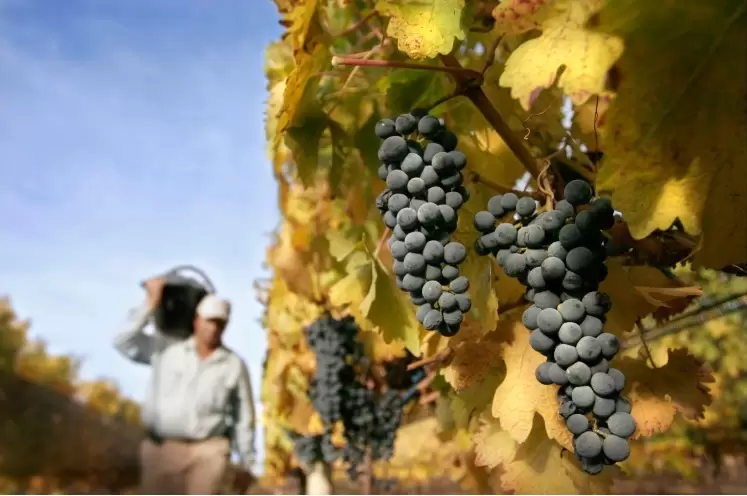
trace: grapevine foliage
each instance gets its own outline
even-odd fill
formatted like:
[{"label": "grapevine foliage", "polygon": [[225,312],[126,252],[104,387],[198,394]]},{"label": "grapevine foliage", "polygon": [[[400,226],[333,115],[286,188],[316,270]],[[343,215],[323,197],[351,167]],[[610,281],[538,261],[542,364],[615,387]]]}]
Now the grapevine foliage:
[{"label": "grapevine foliage", "polygon": [[[263,388],[269,473],[281,473],[289,467],[286,426],[306,435],[323,435],[323,423],[305,395],[315,368],[301,331],[329,308],[336,318],[353,315],[372,364],[409,352],[438,369],[438,421],[463,443],[471,478],[496,493],[609,493],[614,478],[634,466],[647,441],[684,422],[702,422],[721,383],[682,342],[658,350],[654,362],[633,343],[642,326],[666,322],[696,302],[703,281],[688,276],[703,268],[737,270],[747,259],[747,191],[744,187],[746,128],[740,102],[745,90],[744,5],[736,0],[723,0],[697,5],[579,0],[504,2],[475,8],[459,1],[439,0],[437,10],[398,0],[379,0],[369,5],[347,2],[277,2],[287,34],[267,50],[268,98],[266,126],[269,152],[277,180],[283,221],[267,257],[274,278],[260,288],[270,346]],[[447,266],[431,267],[433,282],[425,292],[423,236],[427,243],[438,240],[466,247],[458,271],[468,282],[459,327],[447,324],[446,280],[435,276]],[[428,145],[439,144],[453,174],[435,174],[442,183],[448,176],[465,200],[449,221],[438,202],[422,226],[418,214],[429,198],[417,179],[442,161],[425,153]],[[627,440],[632,452],[626,461],[624,451],[588,449],[579,447],[581,436],[624,437],[603,410],[622,388],[635,429]],[[573,230],[599,232],[570,258]],[[607,294],[612,305],[604,315],[591,295]],[[398,214],[411,208],[418,224],[399,225]],[[583,202],[561,197],[575,187],[585,190]],[[610,201],[621,215],[611,226]],[[589,185],[597,199],[584,208]],[[542,328],[526,329],[542,313]],[[595,225],[593,212],[603,212],[604,221]],[[513,228],[496,226],[498,216]],[[425,118],[433,129],[418,129]],[[506,210],[520,215],[509,222]],[[446,468],[431,464],[434,474]]]}]

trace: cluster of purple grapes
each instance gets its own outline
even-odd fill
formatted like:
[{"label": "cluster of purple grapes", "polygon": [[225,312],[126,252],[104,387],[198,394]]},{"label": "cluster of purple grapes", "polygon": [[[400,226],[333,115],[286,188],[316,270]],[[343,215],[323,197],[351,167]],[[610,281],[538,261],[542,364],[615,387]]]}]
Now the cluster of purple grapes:
[{"label": "cluster of purple grapes", "polygon": [[386,182],[387,188],[377,198],[377,206],[387,227],[393,231],[388,245],[394,260],[393,269],[399,289],[409,293],[412,303],[418,306],[417,317],[426,330],[435,330],[445,336],[454,336],[459,330],[465,313],[469,311],[472,303],[468,294],[469,280],[460,273],[459,267],[468,254],[464,245],[450,239],[457,227],[459,209],[470,197],[463,183],[462,171],[466,165],[465,154],[456,150],[458,138],[435,117],[422,110],[417,109],[392,119],[384,119],[376,124],[375,133],[382,141],[378,154],[380,162],[379,177]]},{"label": "cluster of purple grapes", "polygon": [[514,192],[495,196],[488,201],[487,210],[475,214],[474,226],[481,234],[474,247],[479,256],[493,255],[508,276],[516,278],[528,288],[525,297],[532,304],[521,317],[524,325],[530,332],[531,348],[548,358],[536,370],[537,380],[543,384],[558,386],[559,411],[574,439],[575,453],[587,474],[599,474],[604,466],[626,460],[630,454],[629,438],[637,429],[630,403],[621,396],[625,383],[624,373],[609,364],[621,347],[617,336],[603,330],[606,315],[612,305],[609,296],[598,291],[607,274],[606,259],[610,241],[602,233],[615,224],[614,210],[608,198],[595,198],[591,185],[582,180],[573,180],[566,185],[563,199],[550,211],[538,213],[536,200],[528,196],[519,198]]}]

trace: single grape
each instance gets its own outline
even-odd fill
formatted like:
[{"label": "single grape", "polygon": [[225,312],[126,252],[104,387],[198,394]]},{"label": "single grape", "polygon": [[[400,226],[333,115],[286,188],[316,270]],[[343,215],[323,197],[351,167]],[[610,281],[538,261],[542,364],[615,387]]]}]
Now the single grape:
[{"label": "single grape", "polygon": [[562,280],[566,271],[565,263],[559,258],[551,256],[543,261],[540,266],[542,271],[542,275],[545,281],[553,281]]},{"label": "single grape", "polygon": [[501,205],[504,211],[512,211],[516,210],[519,199],[517,195],[510,192],[503,195],[501,201]]},{"label": "single grape", "polygon": [[442,277],[442,273],[440,265],[427,264],[425,271],[425,277],[426,281],[440,281]]},{"label": "single grape", "polygon": [[418,221],[417,214],[415,210],[409,207],[407,207],[399,211],[396,216],[396,222],[404,231],[409,232],[414,230],[418,225]]},{"label": "single grape", "polygon": [[567,251],[559,241],[555,241],[549,245],[548,249],[548,253],[549,257],[554,257],[564,261],[567,254]]},{"label": "single grape", "polygon": [[[397,224],[392,228],[392,237],[400,241],[404,241],[405,238],[407,233]],[[396,217],[395,219],[395,223],[396,223]]]},{"label": "single grape", "polygon": [[595,213],[591,210],[584,210],[576,215],[574,222],[579,229],[581,231],[585,233],[590,232],[601,230]]},{"label": "single grape", "polygon": [[480,232],[484,234],[491,232],[495,229],[495,225],[496,219],[490,212],[486,211],[480,211],[475,215],[474,220],[474,227]]},{"label": "single grape", "polygon": [[439,241],[431,240],[426,242],[422,252],[426,262],[430,264],[439,264],[443,261],[444,251],[444,247]]},{"label": "single grape", "polygon": [[427,281],[424,285],[422,289],[422,294],[426,301],[431,304],[436,303],[439,299],[443,292],[442,288],[440,283],[436,281]]},{"label": "single grape", "polygon": [[381,119],[375,126],[375,133],[377,137],[383,140],[396,135],[396,131],[395,122],[390,119]]},{"label": "single grape", "polygon": [[532,288],[540,290],[544,289],[546,287],[546,283],[542,275],[541,267],[533,267],[529,272],[527,276],[527,284]]},{"label": "single grape", "polygon": [[568,384],[568,379],[564,369],[560,367],[557,363],[552,363],[549,373],[550,377],[554,384],[560,386],[564,386]]},{"label": "single grape", "polygon": [[408,251],[418,253],[422,252],[426,244],[426,239],[425,235],[418,231],[413,231],[406,235],[404,243]]},{"label": "single grape", "polygon": [[425,204],[426,203],[423,199],[414,198],[410,200],[410,202],[409,207],[416,211],[417,212],[421,206]]},{"label": "single grape", "polygon": [[590,385],[596,394],[603,397],[608,397],[616,392],[614,379],[609,374],[601,372],[598,372],[591,377]]},{"label": "single grape", "polygon": [[421,290],[426,281],[424,278],[408,273],[402,277],[402,289],[408,291],[416,291]]},{"label": "single grape", "polygon": [[553,210],[544,214],[539,220],[539,224],[546,232],[557,233],[562,228],[564,224],[566,219],[566,215],[561,211],[557,210]]},{"label": "single grape", "polygon": [[441,214],[437,204],[428,202],[421,205],[417,212],[417,218],[420,224],[424,226],[433,226],[441,220]]},{"label": "single grape", "polygon": [[462,310],[456,309],[449,311],[445,311],[443,314],[444,322],[446,325],[451,327],[458,326],[462,323],[463,317]]},{"label": "single grape", "polygon": [[534,350],[543,355],[547,356],[551,356],[555,347],[555,341],[551,338],[538,329],[533,331],[530,335],[530,345]]},{"label": "single grape", "polygon": [[428,202],[433,203],[439,205],[444,203],[446,199],[446,194],[443,189],[439,186],[433,186],[428,189],[426,198]]},{"label": "single grape", "polygon": [[558,240],[564,249],[568,251],[582,245],[584,238],[583,234],[575,224],[567,224],[560,229],[558,237]]},{"label": "single grape", "polygon": [[578,354],[576,348],[570,345],[563,344],[558,344],[554,351],[553,355],[556,363],[561,367],[566,368],[578,361]]},{"label": "single grape", "polygon": [[393,270],[394,274],[398,276],[403,277],[408,273],[404,263],[403,262],[398,260],[394,260],[393,265]]},{"label": "single grape", "polygon": [[[578,342],[583,336],[583,332],[581,328],[577,323],[571,322],[564,322],[561,326],[558,332],[558,337],[561,342],[566,344],[575,346]],[[562,314],[562,310],[560,313]]]},{"label": "single grape", "polygon": [[386,211],[383,217],[383,222],[384,220],[385,225],[391,229],[398,225],[397,222],[395,214],[390,211]]},{"label": "single grape", "polygon": [[441,220],[444,226],[448,227],[452,226],[456,229],[457,221],[457,216],[455,210],[451,207],[447,205],[443,204],[438,206],[440,213]]},{"label": "single grape", "polygon": [[584,336],[595,337],[599,336],[602,332],[603,328],[603,321],[597,317],[587,315],[581,323],[580,325],[583,332]]},{"label": "single grape", "polygon": [[604,439],[602,448],[605,456],[614,462],[621,462],[625,460],[629,457],[631,452],[630,445],[627,439],[622,438],[615,435],[609,435]]},{"label": "single grape", "polygon": [[535,306],[531,306],[524,311],[522,315],[522,322],[525,327],[530,330],[534,330],[538,328],[538,317],[541,311],[542,310]]},{"label": "single grape", "polygon": [[560,211],[568,218],[572,218],[575,214],[575,210],[574,206],[569,203],[569,202],[565,200],[561,200],[556,204],[555,208]]},{"label": "single grape", "polygon": [[[494,232],[498,240],[499,246],[503,247],[507,247],[515,244],[517,240],[518,232],[515,226],[509,223],[501,223],[496,227]],[[495,221],[495,218],[492,220]]]},{"label": "single grape", "polygon": [[518,233],[517,242],[519,246],[525,246],[529,248],[538,248],[543,244],[545,237],[545,231],[540,225],[529,225],[519,229]]},{"label": "single grape", "polygon": [[445,152],[438,152],[433,156],[431,160],[431,164],[436,171],[441,175],[444,173],[453,169],[453,163],[450,155]]},{"label": "single grape", "polygon": [[525,255],[518,253],[511,253],[505,258],[505,262],[503,266],[505,274],[512,277],[517,277],[526,271],[527,267]]},{"label": "single grape", "polygon": [[441,124],[437,118],[433,116],[429,115],[425,115],[419,120],[417,128],[419,133],[429,139],[435,136],[441,128]]},{"label": "single grape", "polygon": [[472,306],[471,298],[468,294],[464,293],[462,294],[456,294],[455,296],[459,309],[464,313],[469,312]]},{"label": "single grape", "polygon": [[574,272],[570,271],[566,271],[561,284],[563,288],[567,291],[577,291],[581,289],[584,285],[584,281],[582,277],[578,274]]},{"label": "single grape", "polygon": [[588,385],[592,375],[589,366],[581,362],[575,362],[565,370],[568,380],[568,382],[574,386],[584,386]]},{"label": "single grape", "polygon": [[484,254],[487,254],[494,250],[497,250],[499,247],[497,238],[494,232],[491,232],[480,237],[478,240],[480,244],[486,251]]},{"label": "single grape", "polygon": [[615,368],[609,368],[607,372],[610,377],[612,378],[614,382],[615,392],[619,393],[624,390],[626,381],[625,376],[621,371]]},{"label": "single grape", "polygon": [[420,305],[416,313],[416,317],[418,321],[422,324],[426,315],[432,308],[431,304],[426,303],[421,305]]},{"label": "single grape", "polygon": [[425,269],[426,262],[422,254],[408,252],[403,261],[404,264],[409,274],[417,275],[423,273]]},{"label": "single grape", "polygon": [[[547,257],[547,251],[543,249],[527,249],[524,255],[527,261],[527,267],[532,268],[539,268],[541,264]],[[541,275],[541,269],[540,272]]]},{"label": "single grape", "polygon": [[558,305],[558,310],[566,322],[581,322],[585,315],[585,308],[582,302],[576,299],[569,299]]},{"label": "single grape", "polygon": [[423,320],[423,325],[426,330],[435,330],[439,328],[443,323],[443,317],[440,311],[433,309],[428,311]]},{"label": "single grape", "polygon": [[441,293],[440,297],[438,299],[438,303],[439,307],[444,311],[448,311],[453,310],[458,307],[458,302],[456,296],[452,292],[446,291]]},{"label": "single grape", "polygon": [[563,318],[558,310],[551,308],[547,308],[540,311],[537,317],[537,324],[539,329],[546,334],[551,335],[557,334],[563,323]]},{"label": "single grape", "polygon": [[422,196],[426,193],[426,189],[425,182],[419,177],[413,177],[408,181],[407,188],[408,193],[413,196]]},{"label": "single grape", "polygon": [[604,358],[600,358],[597,362],[592,364],[590,367],[592,375],[598,372],[603,372],[608,373],[610,369],[608,361]]},{"label": "single grape", "polygon": [[404,135],[411,134],[417,130],[418,123],[418,119],[409,114],[402,114],[396,118],[395,123],[395,128],[398,133]]},{"label": "single grape", "polygon": [[584,415],[578,414],[573,414],[567,419],[566,424],[567,427],[570,432],[575,435],[578,436],[582,434],[590,429],[590,424],[588,420]]},{"label": "single grape", "polygon": [[627,438],[631,436],[635,431],[636,427],[636,423],[633,417],[629,413],[615,412],[607,421],[607,426],[612,434],[620,437]]},{"label": "single grape", "polygon": [[469,288],[469,282],[466,276],[459,276],[452,280],[449,285],[450,290],[456,294],[462,294],[467,292]]},{"label": "single grape", "polygon": [[424,162],[422,158],[419,154],[415,153],[409,153],[403,160],[401,164],[401,168],[402,172],[406,173],[410,178],[418,177],[422,172],[425,166]]},{"label": "single grape", "polygon": [[506,214],[506,210],[502,206],[502,195],[497,195],[490,198],[488,202],[487,207],[488,211],[492,214],[497,218],[499,218]]},{"label": "single grape", "polygon": [[538,382],[544,385],[552,385],[553,382],[549,375],[552,364],[551,362],[544,362],[537,366],[535,372],[535,376]]},{"label": "single grape", "polygon": [[386,165],[382,164],[379,168],[377,172],[378,178],[384,181],[385,181],[389,171]]},{"label": "single grape", "polygon": [[444,261],[448,264],[452,265],[456,265],[460,264],[465,260],[466,256],[466,247],[458,242],[449,242],[444,248]]},{"label": "single grape", "polygon": [[593,458],[587,458],[581,457],[581,462],[582,468],[584,472],[590,475],[596,475],[602,472],[604,465],[601,455]]},{"label": "single grape", "polygon": [[518,200],[516,206],[516,210],[519,215],[523,217],[531,217],[535,213],[536,209],[536,202],[533,198],[529,197],[523,197]]},{"label": "single grape", "polygon": [[601,347],[601,352],[604,357],[608,359],[612,359],[616,355],[620,348],[620,342],[618,338],[614,335],[609,333],[602,333],[595,339],[600,343]]},{"label": "single grape", "polygon": [[615,409],[616,413],[623,413],[630,414],[632,410],[631,404],[624,398],[620,397],[616,399]]},{"label": "single grape", "polygon": [[587,363],[593,363],[597,361],[601,355],[601,346],[595,337],[583,336],[576,345],[576,350],[578,351],[578,355],[581,360]]},{"label": "single grape", "polygon": [[425,165],[421,173],[420,177],[428,188],[435,186],[440,185],[440,179],[436,171],[429,165]]},{"label": "single grape", "polygon": [[573,402],[577,407],[582,409],[587,410],[592,408],[594,404],[596,396],[590,386],[580,386],[573,389],[571,397]]},{"label": "single grape", "polygon": [[563,401],[560,406],[558,413],[562,418],[567,420],[570,416],[577,412],[577,408],[575,404],[571,401]]},{"label": "single grape", "polygon": [[464,198],[460,193],[455,191],[451,191],[446,193],[445,198],[445,203],[453,208],[453,209],[458,210],[462,206],[464,202]]},{"label": "single grape", "polygon": [[550,291],[543,291],[538,293],[534,296],[533,303],[541,309],[555,309],[560,303],[560,298],[554,293]]},{"label": "single grape", "polygon": [[605,419],[609,417],[614,413],[615,413],[616,401],[613,399],[600,396],[597,396],[595,400],[594,406],[592,412],[597,418],[601,419]]},{"label": "single grape", "polygon": [[428,164],[432,164],[432,160],[434,156],[445,151],[443,147],[440,144],[433,142],[427,144],[424,151],[423,156],[424,161]]},{"label": "single grape", "polygon": [[604,316],[611,309],[611,299],[607,294],[595,291],[586,294],[582,300],[585,306],[587,314],[598,317]]},{"label": "single grape", "polygon": [[444,265],[442,268],[442,275],[447,281],[451,281],[459,277],[459,268],[452,265]]},{"label": "single grape", "polygon": [[566,184],[564,191],[564,199],[569,203],[574,206],[584,205],[589,203],[593,195],[593,191],[590,185],[583,180],[575,179]]},{"label": "single grape", "polygon": [[409,251],[405,243],[401,241],[395,240],[390,247],[390,251],[394,259],[398,261],[403,261],[406,255]]},{"label": "single grape", "polygon": [[454,150],[447,152],[451,158],[454,166],[457,170],[463,170],[466,166],[467,163],[466,156],[463,152]]},{"label": "single grape", "polygon": [[458,139],[456,135],[452,132],[447,130],[442,130],[434,139],[440,144],[442,145],[444,149],[448,152],[455,150],[458,143]]}]

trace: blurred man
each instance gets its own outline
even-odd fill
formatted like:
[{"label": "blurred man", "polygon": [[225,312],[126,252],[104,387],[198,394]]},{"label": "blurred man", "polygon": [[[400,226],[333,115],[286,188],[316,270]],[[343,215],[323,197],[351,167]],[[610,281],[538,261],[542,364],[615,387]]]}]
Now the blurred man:
[{"label": "blurred man", "polygon": [[246,470],[250,472],[255,459],[254,440],[255,417],[250,379],[246,365],[240,357],[222,345],[222,336],[230,316],[230,303],[211,294],[202,299],[197,308],[192,338],[182,341],[176,341],[159,333],[145,334],[144,329],[161,300],[164,282],[161,278],[145,282],[146,301],[141,307],[132,311],[126,324],[115,340],[115,346],[125,357],[135,362],[152,366],[150,383],[142,411],[143,421],[148,431],[140,451],[142,494],[219,494],[229,467],[232,440]]}]

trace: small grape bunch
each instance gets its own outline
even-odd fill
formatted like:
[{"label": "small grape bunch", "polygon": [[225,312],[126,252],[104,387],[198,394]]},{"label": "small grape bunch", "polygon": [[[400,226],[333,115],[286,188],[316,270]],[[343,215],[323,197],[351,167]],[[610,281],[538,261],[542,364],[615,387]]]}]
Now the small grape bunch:
[{"label": "small grape bunch", "polygon": [[437,331],[445,336],[453,336],[459,331],[464,315],[471,307],[468,278],[460,274],[459,266],[466,260],[467,252],[466,246],[450,238],[457,228],[459,208],[470,198],[464,184],[462,172],[467,164],[465,154],[457,150],[457,137],[435,117],[420,109],[416,109],[392,119],[383,119],[376,124],[375,133],[382,142],[378,152],[380,162],[379,177],[386,182],[386,188],[377,198],[377,206],[387,227],[393,231],[388,245],[394,260],[393,269],[398,287],[409,293],[412,303],[418,307],[416,315],[426,330]]}]

